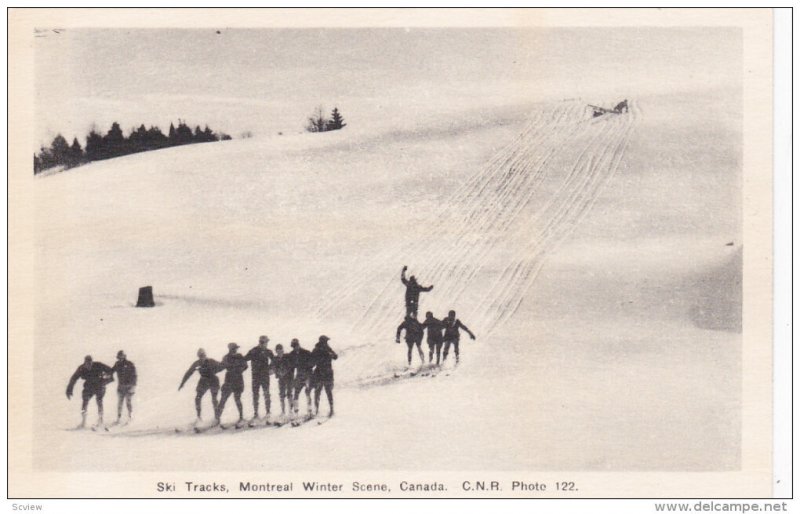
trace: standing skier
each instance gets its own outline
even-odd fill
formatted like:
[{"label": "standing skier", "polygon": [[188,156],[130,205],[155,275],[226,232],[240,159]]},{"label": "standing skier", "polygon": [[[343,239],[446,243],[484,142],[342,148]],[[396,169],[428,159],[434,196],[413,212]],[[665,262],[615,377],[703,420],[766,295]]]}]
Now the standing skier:
[{"label": "standing skier", "polygon": [[116,424],[120,424],[124,402],[126,406],[128,414],[128,424],[132,419],[132,398],[134,394],[137,383],[137,372],[133,363],[127,359],[123,350],[119,350],[116,357],[117,361],[112,368],[112,372],[117,374],[118,393],[117,414]]},{"label": "standing skier", "polygon": [[70,378],[66,391],[67,398],[71,399],[74,387],[78,379],[83,379],[82,402],[81,411],[82,421],[78,428],[84,428],[86,423],[87,410],[90,399],[94,396],[97,404],[98,414],[98,421],[95,427],[103,428],[103,399],[105,392],[105,385],[113,381],[112,372],[112,368],[100,362],[94,362],[91,356],[87,355],[84,360],[83,364],[79,366]]},{"label": "standing skier", "polygon": [[453,344],[456,362],[457,364],[459,361],[459,349],[460,329],[466,331],[472,340],[477,339],[474,335],[461,321],[456,318],[456,312],[451,310],[446,318],[442,320],[444,327],[444,350],[443,361],[446,361],[450,345]]},{"label": "standing skier", "polygon": [[301,347],[298,339],[292,339],[291,344],[292,350],[289,355],[292,365],[294,375],[293,388],[294,399],[293,410],[295,416],[299,411],[299,398],[301,391],[305,390],[307,401],[308,415],[312,416],[311,383],[311,377],[314,364],[313,358],[311,352]]},{"label": "standing skier", "polygon": [[334,416],[334,403],[332,390],[334,385],[334,376],[332,366],[332,360],[336,360],[338,356],[328,345],[329,338],[322,334],[312,353],[313,360],[315,367],[313,373],[313,382],[315,390],[315,396],[314,400],[315,408],[315,415],[319,415],[319,406],[321,391],[324,388],[329,404],[329,417]]},{"label": "standing skier", "polygon": [[432,359],[435,352],[437,361],[437,367],[440,363],[440,361],[442,346],[442,331],[444,327],[443,322],[433,316],[432,312],[428,311],[426,314],[426,319],[422,324],[423,328],[427,330],[427,343],[429,347],[429,363],[432,363]]},{"label": "standing skier", "polygon": [[397,327],[396,336],[396,343],[400,344],[400,336],[402,331],[405,330],[405,340],[408,347],[407,357],[409,366],[411,365],[413,348],[415,344],[420,357],[421,364],[424,364],[424,355],[420,345],[423,338],[424,332],[423,326],[418,321],[415,316],[408,314],[403,322]]},{"label": "standing skier", "polygon": [[216,421],[219,422],[217,414],[218,404],[219,380],[216,374],[223,370],[220,363],[212,359],[207,358],[205,350],[201,348],[197,352],[198,360],[193,363],[183,377],[178,389],[181,390],[184,385],[193,373],[197,371],[200,376],[196,389],[195,404],[197,416],[197,422],[202,421],[201,409],[202,399],[206,392],[210,391]]},{"label": "standing skier", "polygon": [[273,353],[267,346],[269,339],[265,334],[259,337],[259,344],[250,350],[245,357],[245,361],[251,361],[253,403],[254,413],[253,419],[256,420],[259,416],[259,400],[260,390],[263,390],[266,413],[266,417],[269,417],[271,406],[271,402],[269,390],[269,383],[270,365],[273,361],[275,357]]},{"label": "standing skier", "polygon": [[289,355],[284,353],[282,343],[275,346],[276,354],[273,360],[273,367],[278,383],[281,408],[281,414],[283,417],[286,413],[285,406],[285,401],[288,401],[289,412],[293,412],[293,368],[292,359]]},{"label": "standing skier", "polygon": [[228,353],[222,359],[222,366],[226,371],[224,382],[221,389],[221,396],[215,417],[220,421],[226,402],[232,393],[239,414],[239,418],[237,422],[237,428],[244,421],[241,397],[244,390],[244,381],[243,372],[249,368],[244,356],[237,352],[239,345],[234,342],[228,344]]},{"label": "standing skier", "polygon": [[415,319],[417,316],[420,292],[428,292],[433,289],[433,285],[426,287],[421,286],[413,275],[406,279],[405,274],[408,267],[404,266],[401,273],[401,281],[406,287],[405,299],[406,315],[412,315]]}]

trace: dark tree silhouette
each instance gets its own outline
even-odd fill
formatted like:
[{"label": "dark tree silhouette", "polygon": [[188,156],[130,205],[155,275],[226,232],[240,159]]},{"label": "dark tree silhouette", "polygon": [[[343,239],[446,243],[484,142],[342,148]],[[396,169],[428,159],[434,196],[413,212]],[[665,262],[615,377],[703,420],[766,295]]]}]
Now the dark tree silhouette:
[{"label": "dark tree silhouette", "polygon": [[64,137],[59,133],[53,140],[50,147],[50,155],[53,161],[54,165],[66,165],[69,159],[70,149],[69,145]]},{"label": "dark tree silhouette", "polygon": [[313,113],[308,119],[308,122],[305,129],[309,132],[325,132],[327,124],[329,120],[325,116],[324,111],[322,106],[318,106]]},{"label": "dark tree silhouette", "polygon": [[328,122],[326,126],[327,130],[338,130],[343,128],[346,124],[343,119],[340,112],[335,106],[331,114],[331,118]]},{"label": "dark tree silhouette", "polygon": [[164,148],[179,145],[233,139],[228,135],[223,133],[217,134],[206,125],[202,130],[198,124],[194,131],[183,120],[179,120],[178,127],[170,123],[169,136],[165,136],[157,126],[151,126],[148,130],[143,123],[137,128],[131,130],[129,136],[125,137],[118,123],[114,122],[104,137],[93,127],[86,138],[85,152],[75,137],[71,146],[61,134],[57,135],[49,147],[41,147],[39,153],[34,155],[34,174],[52,167],[62,165],[68,168],[88,162],[112,158],[134,153]]},{"label": "dark tree silhouette", "polygon": [[117,122],[113,122],[111,127],[103,140],[106,154],[106,158],[118,157],[127,153],[127,146],[125,138],[119,124]]},{"label": "dark tree silhouette", "polygon": [[66,165],[71,168],[80,165],[83,161],[84,157],[83,150],[80,144],[75,137],[72,144],[69,149],[68,158]]}]

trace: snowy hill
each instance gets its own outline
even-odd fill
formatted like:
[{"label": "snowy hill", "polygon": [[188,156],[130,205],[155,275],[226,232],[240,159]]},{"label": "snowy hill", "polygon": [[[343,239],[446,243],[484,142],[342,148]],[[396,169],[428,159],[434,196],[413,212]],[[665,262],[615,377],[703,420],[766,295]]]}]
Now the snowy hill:
[{"label": "snowy hill", "polygon": [[[692,104],[667,95],[632,99],[630,113],[592,118],[583,101],[573,100],[497,109],[404,130],[293,135],[182,147],[99,162],[35,181],[36,220],[37,320],[36,374],[35,413],[52,422],[37,425],[37,462],[48,468],[70,463],[71,469],[187,469],[199,447],[221,450],[214,469],[242,469],[240,448],[276,468],[357,469],[380,466],[390,469],[734,469],[738,464],[739,304],[721,291],[735,291],[741,263],[739,128],[719,94],[695,96]],[[177,385],[199,346],[220,359],[229,340],[248,350],[262,333],[286,347],[294,336],[308,349],[324,333],[341,356],[335,363],[337,416],[323,426],[299,430],[249,431],[230,436],[172,436],[170,430],[193,419],[193,383],[178,394]],[[402,265],[434,291],[422,294],[420,314],[430,309],[441,318],[452,308],[479,338],[462,340],[462,363],[431,378],[391,380],[405,365],[405,345],[394,345],[394,332],[403,315]],[[124,349],[140,371],[134,424],[124,433],[65,432],[78,421],[78,403],[63,401],[65,382],[86,353],[110,365],[117,350]],[[152,284],[158,304],[155,309],[135,309],[136,289]],[[113,418],[117,396],[112,386],[106,398],[107,418]],[[245,413],[251,412],[249,384],[244,396]],[[492,435],[470,444],[475,430]]]}]

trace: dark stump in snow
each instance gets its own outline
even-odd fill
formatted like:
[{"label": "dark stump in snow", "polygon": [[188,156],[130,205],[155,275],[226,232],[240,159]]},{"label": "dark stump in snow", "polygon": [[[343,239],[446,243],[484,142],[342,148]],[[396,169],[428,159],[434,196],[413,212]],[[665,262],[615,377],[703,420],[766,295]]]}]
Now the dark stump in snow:
[{"label": "dark stump in snow", "polygon": [[139,292],[136,307],[154,307],[155,305],[153,295],[152,286],[147,286],[139,288]]}]

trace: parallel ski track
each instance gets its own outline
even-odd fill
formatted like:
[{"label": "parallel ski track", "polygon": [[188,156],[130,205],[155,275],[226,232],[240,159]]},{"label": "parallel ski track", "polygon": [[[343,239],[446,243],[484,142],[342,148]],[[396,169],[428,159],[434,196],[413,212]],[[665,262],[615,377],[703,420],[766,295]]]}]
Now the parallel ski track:
[{"label": "parallel ski track", "polygon": [[[354,323],[354,331],[373,341],[385,340],[403,316],[402,293],[397,269],[401,263],[408,263],[424,285],[435,284],[435,290],[421,297],[423,308],[427,298],[443,298],[468,320],[471,326],[484,336],[517,311],[549,253],[574,230],[589,211],[605,185],[621,165],[632,131],[642,112],[634,101],[629,113],[590,118],[582,102],[570,102],[538,109],[517,137],[497,153],[488,163],[453,192],[435,215],[426,239],[388,248],[366,268],[360,270],[360,278],[337,291],[317,312],[321,319],[340,315],[358,302],[366,287],[377,282],[383,285],[368,303],[358,306],[363,313]],[[484,264],[501,255],[506,263],[477,305],[460,305],[459,300],[469,291],[472,281],[484,271]],[[559,184],[546,198],[542,186],[545,182]],[[497,252],[512,249],[511,257]],[[362,349],[379,343],[368,343],[358,347]],[[443,240],[449,244],[431,244]],[[354,358],[358,352],[349,352]]]}]

